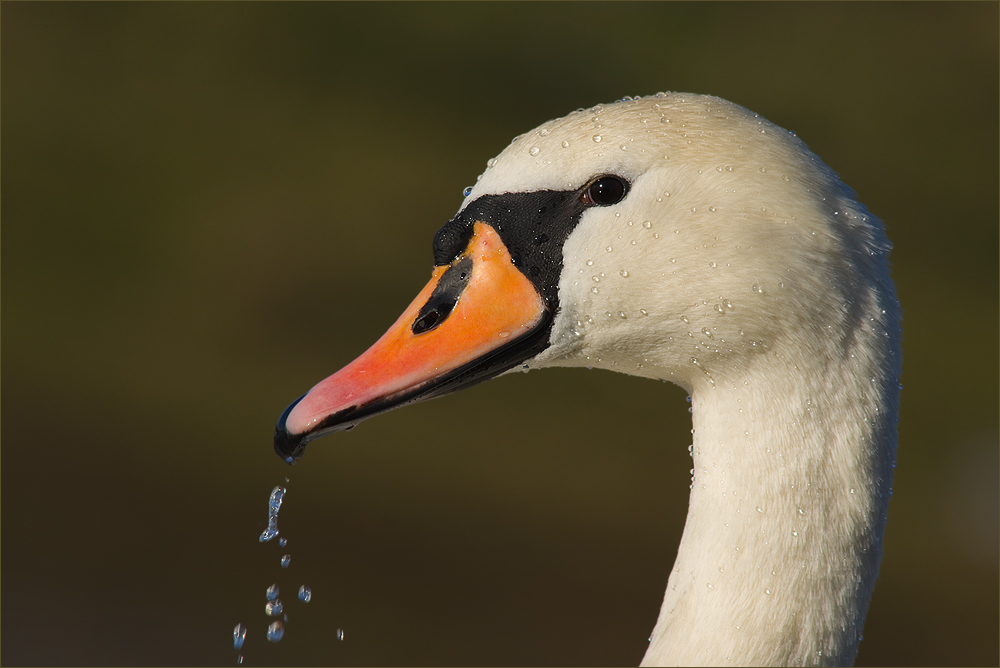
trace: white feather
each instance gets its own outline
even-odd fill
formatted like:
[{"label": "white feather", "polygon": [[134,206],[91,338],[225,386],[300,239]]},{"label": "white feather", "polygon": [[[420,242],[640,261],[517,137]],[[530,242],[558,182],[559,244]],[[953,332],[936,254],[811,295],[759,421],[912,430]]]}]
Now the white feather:
[{"label": "white feather", "polygon": [[684,94],[661,94],[578,111],[517,138],[488,167],[466,201],[484,194],[578,188],[601,174],[620,174],[632,183],[628,196],[616,206],[589,208],[564,245],[558,311],[548,349],[529,366],[589,366],[676,382],[692,395],[694,476],[686,527],[643,665],[832,665],[853,663],[878,568],[895,457],[900,359],[898,306],[889,274],[887,241],[881,223],[856,201],[855,194],[795,136],[743,108],[717,98]]}]

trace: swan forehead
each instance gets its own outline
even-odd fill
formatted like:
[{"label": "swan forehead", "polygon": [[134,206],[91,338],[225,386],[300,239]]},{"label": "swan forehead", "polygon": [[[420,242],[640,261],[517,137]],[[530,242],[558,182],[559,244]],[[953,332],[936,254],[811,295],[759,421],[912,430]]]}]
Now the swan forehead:
[{"label": "swan forehead", "polygon": [[561,118],[549,121],[518,137],[495,158],[491,159],[463,205],[482,195],[543,190],[567,190],[580,188],[596,175],[613,172],[632,181],[648,171],[673,164],[694,167],[739,159],[744,161],[763,150],[770,153],[767,159],[770,163],[795,154],[798,150],[781,150],[786,138],[795,142],[792,135],[742,107],[715,97],[691,94],[661,93],[654,96],[630,99],[579,110]]}]

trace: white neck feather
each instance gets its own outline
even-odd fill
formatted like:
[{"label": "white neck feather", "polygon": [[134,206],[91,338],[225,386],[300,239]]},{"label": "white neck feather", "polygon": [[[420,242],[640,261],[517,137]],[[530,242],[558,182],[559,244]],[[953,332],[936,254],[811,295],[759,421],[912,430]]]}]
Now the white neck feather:
[{"label": "white neck feather", "polygon": [[[820,368],[770,359],[765,373],[760,368],[733,382],[721,379],[698,386],[693,393],[694,473],[686,527],[644,665],[850,665],[855,657],[878,568],[893,466],[895,409],[891,396],[864,374],[837,374],[836,382],[855,386],[852,390],[831,391],[832,378]],[[785,363],[788,373],[777,373]]]}]

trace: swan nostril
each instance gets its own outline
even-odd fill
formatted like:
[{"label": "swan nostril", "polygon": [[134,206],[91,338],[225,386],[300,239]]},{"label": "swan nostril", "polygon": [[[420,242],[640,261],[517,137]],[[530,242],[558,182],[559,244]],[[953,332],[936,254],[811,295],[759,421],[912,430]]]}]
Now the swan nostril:
[{"label": "swan nostril", "polygon": [[439,319],[438,313],[435,310],[415,320],[412,329],[415,335],[428,331],[436,325]]},{"label": "swan nostril", "polygon": [[421,309],[411,327],[411,331],[416,335],[428,332],[441,325],[452,312],[472,277],[473,261],[471,257],[466,257],[450,267],[441,277],[431,296]]},{"label": "swan nostril", "polygon": [[447,318],[454,306],[454,303],[443,303],[418,318],[414,323],[411,328],[414,334],[420,334],[432,330]]}]

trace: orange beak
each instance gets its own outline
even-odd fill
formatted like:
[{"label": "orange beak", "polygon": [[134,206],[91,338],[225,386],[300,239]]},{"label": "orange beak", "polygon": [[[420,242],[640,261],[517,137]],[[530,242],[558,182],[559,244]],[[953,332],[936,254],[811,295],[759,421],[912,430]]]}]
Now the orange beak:
[{"label": "orange beak", "polygon": [[494,228],[482,222],[475,222],[468,246],[448,265],[436,266],[428,284],[392,326],[371,348],[338,372],[322,381],[285,410],[276,427],[275,450],[286,462],[293,463],[301,455],[306,443],[324,434],[350,429],[363,419],[399,406],[437,397],[495,376],[534,356],[546,346],[551,316],[536,286],[514,266],[509,252]]}]

